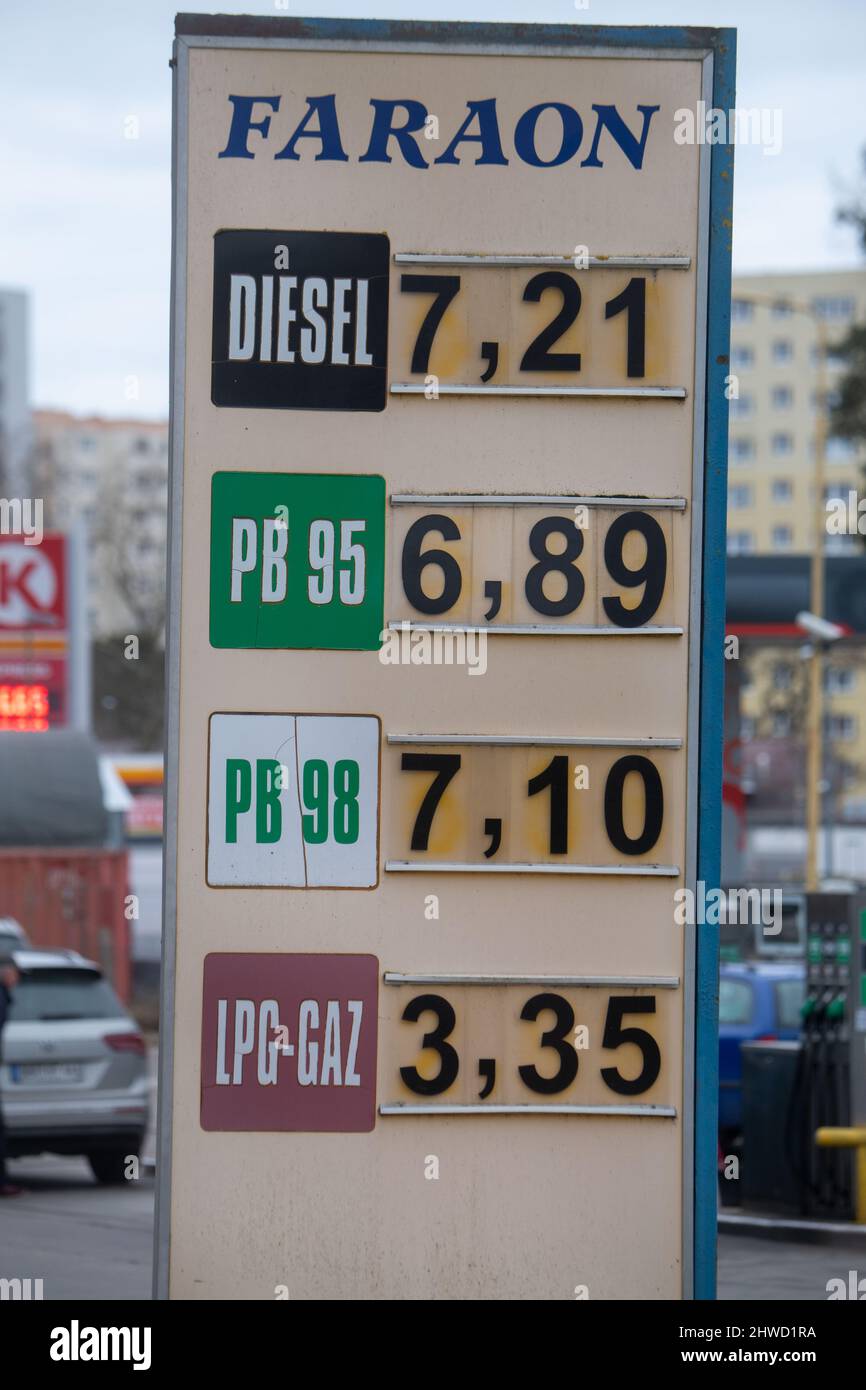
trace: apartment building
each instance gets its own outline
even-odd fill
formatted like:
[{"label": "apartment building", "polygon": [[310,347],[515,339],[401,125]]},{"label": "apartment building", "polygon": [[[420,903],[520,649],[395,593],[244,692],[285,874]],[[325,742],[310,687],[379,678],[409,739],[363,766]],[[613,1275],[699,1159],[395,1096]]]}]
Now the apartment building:
[{"label": "apartment building", "polygon": [[0,289],[0,495],[8,498],[29,496],[27,468],[31,447],[31,429],[29,395],[29,298],[25,291],[14,289]]},{"label": "apartment building", "polygon": [[75,524],[82,525],[87,543],[88,565],[87,585],[90,628],[94,639],[160,630],[163,622],[168,468],[168,428],[166,422],[80,417],[62,411],[40,410],[33,414],[34,444],[32,466],[34,490],[44,499],[46,528],[70,529]]},{"label": "apartment building", "polygon": [[[811,553],[815,534],[815,454],[818,412],[828,404],[845,366],[831,357],[823,358],[823,394],[818,321],[829,345],[842,339],[855,322],[866,322],[866,270],[739,276],[733,282],[730,368],[735,390],[730,402],[728,507],[728,554]],[[744,652],[740,729],[747,782],[769,781],[782,817],[801,822],[804,815],[804,745],[806,718],[806,667],[797,642],[762,642]],[[866,819],[866,656],[858,644],[845,642],[828,654],[824,684],[825,814],[830,818]],[[828,438],[824,456],[824,499],[866,495],[866,447]],[[826,554],[860,551],[863,538],[823,533]]]},{"label": "apartment building", "polygon": [[[855,321],[866,321],[866,270],[740,276],[735,279],[732,298],[731,365],[735,391],[730,401],[728,520],[728,549],[730,554],[804,553],[812,549],[815,522],[814,489],[816,422],[822,403],[818,319],[824,327],[828,344],[841,340]],[[866,448],[830,438],[825,449],[825,497],[846,497],[852,489],[863,495]],[[844,367],[830,356],[824,360],[825,389],[831,397]],[[857,548],[857,537],[825,536],[825,548],[838,552]]]}]

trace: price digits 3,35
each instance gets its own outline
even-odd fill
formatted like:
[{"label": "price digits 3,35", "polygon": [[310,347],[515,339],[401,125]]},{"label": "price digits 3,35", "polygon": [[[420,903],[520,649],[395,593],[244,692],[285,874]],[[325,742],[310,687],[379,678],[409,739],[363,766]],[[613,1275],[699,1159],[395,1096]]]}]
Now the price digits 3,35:
[{"label": "price digits 3,35", "polygon": [[[553,1023],[541,1032],[539,1047],[543,1052],[551,1052],[559,1061],[552,1075],[531,1063],[519,1064],[518,1073],[525,1086],[534,1093],[549,1096],[560,1094],[573,1084],[578,1074],[578,1053],[573,1044],[576,1023],[574,1010],[568,1000],[555,992],[542,992],[531,997],[524,1003],[519,1016],[521,1021],[535,1023],[543,1013],[552,1015]],[[643,1028],[622,1026],[627,1015],[651,1015],[656,1013],[656,996],[611,995],[608,1000],[601,1046],[603,1050],[614,1051],[628,1042],[636,1047],[641,1057],[641,1066],[637,1076],[625,1076],[614,1066],[600,1067],[600,1074],[606,1086],[618,1095],[633,1096],[644,1093],[654,1085],[661,1071],[661,1053],[655,1038]],[[449,1039],[456,1025],[456,1013],[451,1003],[441,995],[430,993],[416,996],[408,1002],[401,1016],[404,1022],[416,1024],[423,1014],[431,1014],[436,1025],[423,1033],[420,1049],[434,1051],[439,1059],[439,1069],[433,1077],[423,1077],[415,1066],[401,1066],[399,1075],[409,1090],[418,1095],[429,1097],[441,1095],[457,1081],[460,1068],[459,1054]]]}]

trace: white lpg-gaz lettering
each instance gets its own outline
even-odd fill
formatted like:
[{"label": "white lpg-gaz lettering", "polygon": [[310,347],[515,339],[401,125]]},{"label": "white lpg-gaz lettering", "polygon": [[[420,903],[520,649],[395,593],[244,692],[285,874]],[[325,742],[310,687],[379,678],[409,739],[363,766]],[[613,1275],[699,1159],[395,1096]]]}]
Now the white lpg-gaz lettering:
[{"label": "white lpg-gaz lettering", "polygon": [[253,1052],[258,1033],[257,1078],[260,1085],[275,1085],[277,1081],[277,1055],[275,1049],[268,1045],[279,1025],[279,1003],[272,999],[261,1001],[257,1017],[254,1001],[246,999],[234,1000],[234,1019],[231,1064],[231,1075],[226,1066],[226,1055],[228,1000],[221,998],[218,1002],[217,1030],[216,1085],[242,1085],[243,1079],[244,1059]]},{"label": "white lpg-gaz lettering", "polygon": [[[280,1058],[296,1056],[295,1046],[274,1040],[281,1030],[278,1001],[271,999],[262,1001],[257,1008],[253,1000],[239,998],[233,1001],[234,1018],[229,1024],[229,999],[217,1000],[216,1085],[243,1085],[245,1060],[256,1051],[256,1073],[258,1085],[277,1085]],[[363,1001],[350,999],[344,1003],[352,1021],[346,1044],[341,1024],[341,1001],[327,1000],[324,1007],[324,1025],[319,1001],[310,997],[302,1001],[299,1008],[297,1036],[297,1076],[300,1085],[342,1086],[355,1087],[362,1083],[356,1067],[363,1013]]]},{"label": "white lpg-gaz lettering", "polygon": [[339,1001],[329,1000],[327,1004],[323,1038],[321,1044],[315,1035],[320,1031],[320,1012],[318,1000],[309,999],[302,1001],[299,1011],[298,1040],[298,1080],[301,1085],[313,1085],[360,1086],[361,1082],[355,1066],[363,1012],[363,1001],[348,1000],[346,1006],[353,1020],[346,1058],[345,1068],[341,1069],[342,1050]]}]

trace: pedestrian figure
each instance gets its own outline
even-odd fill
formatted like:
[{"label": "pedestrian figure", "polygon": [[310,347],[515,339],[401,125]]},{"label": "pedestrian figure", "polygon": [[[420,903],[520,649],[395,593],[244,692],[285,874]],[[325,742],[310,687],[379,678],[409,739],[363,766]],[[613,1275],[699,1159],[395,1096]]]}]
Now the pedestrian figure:
[{"label": "pedestrian figure", "polygon": [[[2,1062],[2,1035],[11,1005],[14,990],[20,979],[19,972],[12,957],[0,958],[0,1062]],[[20,1195],[23,1190],[9,1180],[6,1165],[6,1135],[2,1104],[2,1094],[0,1094],[0,1197],[8,1197]]]}]

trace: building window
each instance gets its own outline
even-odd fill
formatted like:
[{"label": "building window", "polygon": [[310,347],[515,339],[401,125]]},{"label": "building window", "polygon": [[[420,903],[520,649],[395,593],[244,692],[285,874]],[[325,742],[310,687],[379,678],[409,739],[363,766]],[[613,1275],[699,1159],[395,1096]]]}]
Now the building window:
[{"label": "building window", "polygon": [[776,320],[790,318],[794,311],[790,301],[780,300],[772,304],[771,313],[772,318]]},{"label": "building window", "polygon": [[860,547],[856,537],[844,535],[828,535],[823,548],[825,553],[835,555],[859,553]]},{"label": "building window", "polygon": [[832,713],[824,716],[823,724],[825,737],[835,741],[852,741],[856,738],[857,726],[856,718],[852,715]]},{"label": "building window", "polygon": [[857,447],[852,440],[834,437],[828,439],[826,443],[825,456],[829,462],[847,462],[857,454]]},{"label": "building window", "polygon": [[743,323],[752,321],[754,307],[752,303],[747,300],[739,299],[732,299],[731,310],[731,318],[733,322]]},{"label": "building window", "polygon": [[742,484],[738,484],[730,487],[728,491],[728,500],[729,506],[733,509],[741,509],[750,506],[752,502],[752,490],[750,486]]},{"label": "building window", "polygon": [[732,437],[729,442],[729,455],[733,462],[742,462],[752,458],[754,454],[754,444],[752,439],[747,437]]},{"label": "building window", "polygon": [[791,528],[787,526],[775,526],[772,531],[772,546],[774,550],[785,550],[790,549],[793,538]]},{"label": "building window", "polygon": [[844,322],[854,317],[855,307],[853,298],[845,296],[819,296],[812,300],[811,308],[822,320],[834,322]]},{"label": "building window", "polygon": [[733,531],[728,533],[727,546],[728,553],[732,555],[742,555],[752,553],[754,549],[754,537],[752,533],[747,531]]},{"label": "building window", "polygon": [[780,662],[775,665],[773,669],[773,686],[775,690],[785,691],[791,688],[793,674],[791,664]]},{"label": "building window", "polygon": [[740,369],[747,369],[752,367],[754,363],[754,352],[751,347],[742,345],[737,345],[732,347],[731,356],[731,364],[733,368]]},{"label": "building window", "polygon": [[787,363],[793,360],[794,354],[793,345],[790,340],[782,339],[774,341],[772,345],[772,360],[774,364],[778,364]]},{"label": "building window", "polygon": [[856,670],[852,667],[824,667],[824,689],[829,694],[851,693],[856,687]]},{"label": "building window", "polygon": [[756,731],[756,721],[754,717],[748,716],[741,716],[740,721],[740,730],[741,738],[745,741],[749,741],[753,739]]},{"label": "building window", "polygon": [[774,711],[772,719],[772,735],[776,738],[783,738],[788,736],[790,732],[791,722],[790,715],[785,711]]},{"label": "building window", "polygon": [[772,404],[774,409],[790,409],[793,403],[793,390],[787,386],[778,386],[773,388],[771,395]]},{"label": "building window", "polygon": [[792,501],[793,491],[793,487],[791,481],[787,479],[777,478],[772,481],[771,490],[772,501],[779,503],[785,503]]},{"label": "building window", "polygon": [[743,418],[747,417],[752,413],[753,403],[753,399],[750,395],[746,394],[736,398],[732,398],[730,402],[730,409],[732,418]]},{"label": "building window", "polygon": [[836,482],[825,485],[824,490],[824,501],[841,501],[848,502],[849,492],[853,490],[848,483],[842,482]]},{"label": "building window", "polygon": [[787,433],[776,433],[772,435],[771,444],[771,448],[774,456],[785,456],[790,455],[793,451],[793,436]]}]

